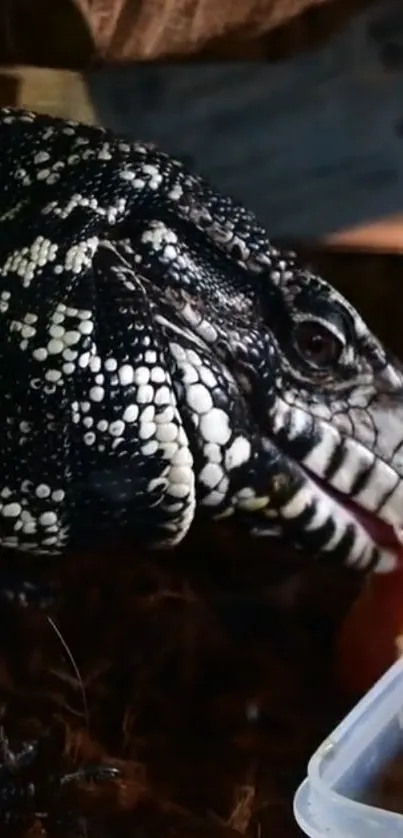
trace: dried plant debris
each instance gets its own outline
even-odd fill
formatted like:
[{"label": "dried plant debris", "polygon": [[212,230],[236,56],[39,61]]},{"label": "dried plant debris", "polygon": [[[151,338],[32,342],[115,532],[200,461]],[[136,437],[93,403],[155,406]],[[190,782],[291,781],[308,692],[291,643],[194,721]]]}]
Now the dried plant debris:
[{"label": "dried plant debris", "polygon": [[299,836],[291,811],[293,791],[304,774],[307,758],[345,708],[333,685],[330,643],[342,610],[348,607],[358,579],[334,570],[304,569],[281,550],[261,539],[251,548],[250,541],[216,527],[194,532],[181,549],[162,556],[137,554],[127,546],[111,553],[68,556],[55,564],[49,579],[61,593],[48,613],[6,602],[0,603],[0,700],[4,706],[1,721],[12,752],[22,752],[22,764],[15,766],[4,742],[0,773],[0,828],[2,836],[121,838],[140,833],[145,838],[174,837]]}]

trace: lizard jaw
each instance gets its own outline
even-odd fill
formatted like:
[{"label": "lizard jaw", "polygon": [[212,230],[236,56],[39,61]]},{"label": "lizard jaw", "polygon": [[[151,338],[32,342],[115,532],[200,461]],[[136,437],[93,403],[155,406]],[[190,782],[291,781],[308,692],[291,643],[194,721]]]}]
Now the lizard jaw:
[{"label": "lizard jaw", "polygon": [[[399,555],[403,553],[403,528],[396,525],[390,524],[374,513],[368,510],[347,496],[335,489],[329,484],[307,470],[308,476],[330,497],[341,507],[349,513],[365,531],[369,538],[380,551],[380,560],[373,567],[374,572],[382,573],[394,570],[399,561]],[[395,562],[391,559],[394,554]]]}]

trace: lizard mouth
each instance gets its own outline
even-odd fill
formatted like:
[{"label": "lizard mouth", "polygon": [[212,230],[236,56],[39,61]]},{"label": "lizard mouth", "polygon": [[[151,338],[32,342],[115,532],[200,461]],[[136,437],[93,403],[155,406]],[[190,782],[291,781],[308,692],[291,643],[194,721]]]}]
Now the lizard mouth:
[{"label": "lizard mouth", "polygon": [[254,520],[252,530],[255,535],[268,535],[289,541],[305,553],[328,556],[349,566],[368,573],[386,574],[392,572],[403,565],[403,526],[392,524],[386,521],[375,512],[367,509],[346,494],[334,488],[331,484],[303,465],[306,482],[277,512],[273,507],[273,514],[264,515],[271,520],[262,527]]},{"label": "lizard mouth", "polygon": [[286,459],[290,470],[297,466],[305,477],[302,486],[296,478],[294,491],[280,508],[280,524],[302,550],[308,549],[363,570],[385,573],[395,570],[403,561],[403,480],[392,466],[385,463],[359,441],[342,436],[324,420],[315,416],[308,419],[306,412],[283,404],[280,398],[275,419],[275,443]]},{"label": "lizard mouth", "polygon": [[382,520],[374,514],[365,510],[353,501],[347,501],[341,497],[338,502],[343,502],[345,507],[351,512],[367,532],[375,543],[380,546],[398,550],[402,550],[402,546],[403,542],[399,539],[396,528]]},{"label": "lizard mouth", "polygon": [[374,513],[366,509],[346,495],[331,486],[331,485],[308,469],[304,469],[311,478],[331,497],[340,505],[349,512],[352,516],[362,527],[371,539],[377,546],[389,549],[403,555],[403,524],[400,529],[388,523]]}]

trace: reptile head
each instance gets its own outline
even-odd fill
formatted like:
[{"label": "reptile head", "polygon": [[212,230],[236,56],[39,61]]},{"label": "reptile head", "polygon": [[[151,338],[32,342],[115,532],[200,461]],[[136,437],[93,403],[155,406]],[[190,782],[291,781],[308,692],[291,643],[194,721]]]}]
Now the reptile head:
[{"label": "reptile head", "polygon": [[286,457],[299,464],[305,476],[300,488],[286,496],[280,508],[281,519],[289,533],[304,531],[304,546],[330,553],[360,567],[375,567],[379,571],[387,571],[394,567],[403,525],[403,379],[401,366],[385,349],[357,312],[341,294],[311,272],[299,270],[291,275],[278,277],[277,287],[281,300],[281,311],[271,324],[272,339],[276,347],[277,370],[275,377],[275,392],[269,408],[270,436]]},{"label": "reptile head", "polygon": [[[299,266],[294,253],[282,253],[271,247],[268,254],[266,270],[253,273],[235,264],[201,240],[186,241],[186,234],[155,220],[143,230],[138,247],[140,265],[157,280],[159,309],[162,321],[199,339],[230,372],[239,387],[274,467],[267,470],[267,491],[239,501],[238,506],[253,513],[255,533],[283,535],[313,553],[326,553],[360,567],[373,567],[384,572],[395,566],[395,553],[403,527],[403,378],[401,366],[384,348],[355,309],[338,291],[312,272]],[[184,346],[190,339],[183,333]]]}]

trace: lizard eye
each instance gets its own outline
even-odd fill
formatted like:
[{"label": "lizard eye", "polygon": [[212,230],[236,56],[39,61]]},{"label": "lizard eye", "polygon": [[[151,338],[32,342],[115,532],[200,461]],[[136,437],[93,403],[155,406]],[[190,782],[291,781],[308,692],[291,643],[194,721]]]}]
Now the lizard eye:
[{"label": "lizard eye", "polygon": [[332,330],[316,320],[307,320],[298,321],[294,328],[293,337],[295,346],[299,353],[306,362],[317,367],[327,367],[336,363],[340,359],[344,346],[344,342]]}]

